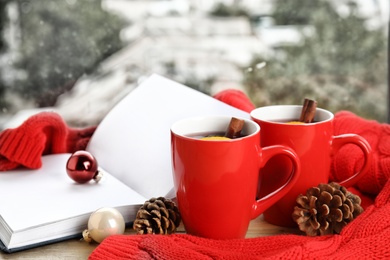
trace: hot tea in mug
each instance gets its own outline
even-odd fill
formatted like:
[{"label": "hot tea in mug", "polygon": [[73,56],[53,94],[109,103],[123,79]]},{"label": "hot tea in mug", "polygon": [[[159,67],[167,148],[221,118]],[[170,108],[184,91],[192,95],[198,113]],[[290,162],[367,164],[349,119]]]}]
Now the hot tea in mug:
[{"label": "hot tea in mug", "polygon": [[[303,106],[295,105],[277,105],[257,108],[250,113],[253,120],[258,123],[261,128],[261,146],[265,147],[273,145],[284,145],[291,148],[296,152],[300,159],[301,165],[301,173],[299,179],[292,189],[279,201],[264,212],[264,216],[265,220],[273,224],[283,226],[297,226],[292,217],[293,210],[296,203],[296,198],[301,194],[305,194],[308,188],[316,186],[321,183],[328,183],[329,179],[332,153],[336,153],[344,144],[353,144],[358,146],[364,154],[364,165],[353,176],[340,182],[341,185],[348,187],[353,185],[367,172],[371,159],[371,149],[367,141],[362,137],[355,134],[333,135],[333,123],[334,115],[329,111],[316,107],[314,119],[309,123],[296,122],[295,120],[300,118],[303,110]],[[263,196],[269,191],[281,186],[283,180],[287,179],[291,168],[291,163],[283,156],[277,156],[269,161],[261,170],[261,177],[260,188],[258,192],[259,197]],[[280,174],[276,177],[275,172]]]},{"label": "hot tea in mug", "polygon": [[[300,165],[299,160],[293,150],[281,145],[260,148],[260,128],[255,122],[242,118],[243,125],[239,135],[232,138],[227,137],[224,133],[228,128],[231,118],[226,116],[205,116],[184,119],[173,124],[171,128],[171,151],[174,183],[179,209],[186,231],[191,234],[209,238],[225,239],[232,238],[244,238],[250,221],[257,217],[286,194],[293,186],[298,178]],[[272,191],[267,197],[256,200],[256,196],[259,177],[259,170],[268,161],[277,155],[285,155],[292,164],[292,170],[282,189]],[[206,135],[212,134],[212,138],[208,139]]]}]

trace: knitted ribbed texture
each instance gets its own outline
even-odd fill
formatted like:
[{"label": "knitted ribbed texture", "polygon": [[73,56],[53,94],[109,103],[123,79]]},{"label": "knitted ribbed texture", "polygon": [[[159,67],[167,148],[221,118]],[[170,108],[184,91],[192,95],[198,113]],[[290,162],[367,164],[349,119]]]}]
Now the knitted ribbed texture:
[{"label": "knitted ribbed texture", "polygon": [[70,153],[78,150],[85,149],[86,145],[95,129],[95,127],[91,127],[84,129],[72,129],[67,127],[61,116],[53,112],[42,112],[28,118],[23,124],[16,128],[12,129],[6,129],[0,133],[0,171],[10,170],[20,166],[22,166],[33,169],[41,168],[41,156],[47,154],[52,154],[69,152]]},{"label": "knitted ribbed texture", "polygon": [[[367,174],[358,182],[356,186],[361,192],[372,195],[377,195],[390,177],[390,125],[386,124],[381,124],[373,120],[367,120],[347,111],[343,111],[336,113],[334,123],[334,133],[337,135],[347,133],[355,133],[365,138],[371,146],[373,154],[373,161]],[[331,181],[339,181],[351,176],[356,172],[361,169],[364,160],[362,151],[354,145],[345,145],[334,156],[332,162]]]},{"label": "knitted ribbed texture", "polygon": [[[85,149],[96,127],[94,126],[83,129],[75,129],[69,128],[63,120],[58,114],[51,112],[42,112],[28,118],[22,125],[14,129],[6,129],[0,133],[0,171],[4,171],[13,169],[22,166],[33,169],[41,168],[41,156],[47,154],[63,153],[66,152],[72,153],[76,151]],[[216,98],[226,103],[248,112],[254,108],[248,97],[240,90],[226,90],[217,94]]]},{"label": "knitted ribbed texture", "polygon": [[79,150],[85,150],[91,137],[96,129],[96,126],[92,126],[81,129],[69,128],[68,129],[68,134],[66,140],[66,152],[68,152],[72,153]]},{"label": "knitted ribbed texture", "polygon": [[390,180],[378,196],[374,204],[367,208],[363,213],[344,228],[340,235],[313,237],[294,235],[280,235],[247,239],[223,240],[213,240],[184,234],[166,235],[119,235],[106,238],[90,255],[90,260],[107,259],[226,259],[374,259],[385,259],[390,257],[390,249],[388,245],[390,241]]},{"label": "knitted ribbed texture", "polygon": [[[355,191],[371,194],[375,198],[375,203],[368,206],[365,211],[343,229],[340,235],[335,235],[319,237],[310,237],[295,235],[284,235],[247,239],[225,240],[214,240],[197,237],[185,234],[165,235],[121,235],[108,237],[91,254],[90,259],[248,259],[383,259],[390,258],[390,197],[390,126],[361,118],[347,111],[343,111],[335,114],[334,129],[334,134],[355,133],[364,137],[370,144],[374,155],[373,162],[369,171],[355,187]],[[84,149],[95,129],[94,127],[79,130],[68,128],[60,116],[54,113],[44,112],[31,117],[18,128],[5,130],[0,133],[0,170],[8,170],[20,166],[38,169],[41,165],[41,158],[42,154],[69,152]],[[351,145],[346,145],[333,157],[332,164],[331,181],[341,180],[350,176],[361,167],[363,155],[357,148]],[[254,106],[245,94],[236,90],[228,90],[217,94],[215,98],[250,113]]]},{"label": "knitted ribbed texture", "polygon": [[213,96],[215,98],[225,103],[244,111],[248,112],[252,111],[255,107],[248,97],[245,93],[239,90],[235,89],[228,89],[219,92]]},{"label": "knitted ribbed texture", "polygon": [[[226,240],[212,240],[185,234],[165,235],[121,235],[108,237],[96,248],[90,256],[90,260],[105,259],[373,259],[385,259],[390,258],[390,202],[390,181],[388,181],[390,174],[390,126],[373,121],[363,119],[349,112],[343,111],[335,115],[334,134],[355,133],[365,137],[370,144],[374,153],[374,159],[369,172],[358,184],[358,189],[353,187],[349,190],[363,197],[365,211],[343,229],[340,235],[334,235],[318,237],[311,237],[295,235],[281,235],[248,239]],[[362,166],[363,155],[359,149],[351,145],[346,145],[333,157],[331,180],[343,180],[352,174]],[[246,96],[231,90],[213,96],[224,102],[248,112],[252,109],[253,105]],[[380,192],[375,201],[365,198],[362,192],[370,193],[374,197]]]},{"label": "knitted ribbed texture", "polygon": [[[373,120],[367,120],[347,111],[341,111],[335,114],[333,127],[335,135],[350,133],[354,133],[360,135],[366,139],[372,148],[373,156],[373,161],[368,172],[359,182],[355,187],[349,187],[350,191],[356,193],[362,198],[362,206],[365,208],[372,203],[372,198],[378,194],[390,176],[390,125],[386,124],[381,124]],[[344,145],[332,159],[330,181],[337,182],[348,178],[361,169],[363,162],[363,154],[360,149],[353,145]],[[214,98],[240,109],[249,112],[255,107],[248,97],[240,90],[228,89],[215,94]]]}]

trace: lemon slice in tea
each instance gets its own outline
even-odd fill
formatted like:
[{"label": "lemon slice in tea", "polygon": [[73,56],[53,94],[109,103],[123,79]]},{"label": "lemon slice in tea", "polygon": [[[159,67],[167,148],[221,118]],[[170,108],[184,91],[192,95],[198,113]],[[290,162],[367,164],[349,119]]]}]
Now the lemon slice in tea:
[{"label": "lemon slice in tea", "polygon": [[230,140],[230,138],[222,136],[209,136],[201,138],[201,140],[207,140],[212,141],[213,139],[213,141],[217,140],[215,141],[226,140]]},{"label": "lemon slice in tea", "polygon": [[305,124],[304,122],[296,121],[289,121],[291,122],[287,122],[287,124],[292,124],[296,125]]}]

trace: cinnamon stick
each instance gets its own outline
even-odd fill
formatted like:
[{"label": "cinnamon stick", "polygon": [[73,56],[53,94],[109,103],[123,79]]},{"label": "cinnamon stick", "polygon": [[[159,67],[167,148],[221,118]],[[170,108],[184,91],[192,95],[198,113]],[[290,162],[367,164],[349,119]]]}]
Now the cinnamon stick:
[{"label": "cinnamon stick", "polygon": [[308,105],[309,99],[305,98],[303,103],[300,117],[298,121],[300,122],[304,122],[305,113]]},{"label": "cinnamon stick", "polygon": [[225,137],[231,138],[231,139],[240,137],[241,136],[241,132],[244,125],[244,120],[233,117],[232,117],[228,127],[225,134]]},{"label": "cinnamon stick", "polygon": [[311,123],[313,122],[317,106],[317,102],[314,100],[309,99],[305,98],[302,108],[302,109],[299,121],[302,122],[307,123]]}]

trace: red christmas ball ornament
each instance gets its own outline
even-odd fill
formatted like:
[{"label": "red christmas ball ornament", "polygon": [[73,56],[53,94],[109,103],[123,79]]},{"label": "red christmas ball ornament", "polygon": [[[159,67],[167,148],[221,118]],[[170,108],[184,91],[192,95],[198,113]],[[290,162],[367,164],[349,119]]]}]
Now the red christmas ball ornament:
[{"label": "red christmas ball ornament", "polygon": [[96,160],[93,155],[86,151],[77,151],[71,155],[67,162],[66,169],[68,176],[76,182],[81,184],[88,182],[93,179],[97,182],[99,182],[102,176],[98,169],[98,165]]}]

